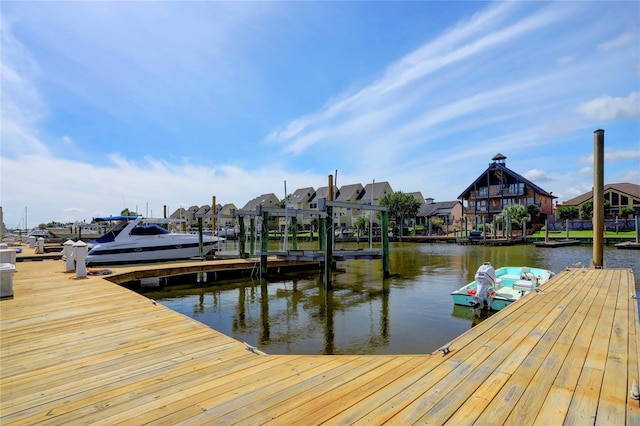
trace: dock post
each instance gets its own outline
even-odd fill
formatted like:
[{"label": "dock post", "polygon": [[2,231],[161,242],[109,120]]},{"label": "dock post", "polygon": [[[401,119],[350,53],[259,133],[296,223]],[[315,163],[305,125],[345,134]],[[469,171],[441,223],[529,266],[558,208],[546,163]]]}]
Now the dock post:
[{"label": "dock post", "polygon": [[603,268],[604,218],[604,130],[599,129],[594,132],[594,174],[593,199],[593,268]]},{"label": "dock post", "polygon": [[245,229],[244,216],[240,216],[239,225],[238,245],[239,249],[239,254],[240,258],[246,258],[245,241]]},{"label": "dock post", "polygon": [[332,288],[332,274],[333,258],[332,251],[333,215],[333,207],[327,206],[326,208],[327,216],[324,220],[325,222],[324,247],[325,251],[324,274],[324,283],[326,288],[328,289]]},{"label": "dock post", "polygon": [[212,196],[212,202],[210,212],[211,210],[211,222],[212,236],[216,234],[215,233],[217,226],[216,216],[217,212],[216,199],[216,195]]},{"label": "dock post", "polygon": [[497,239],[498,238],[497,223],[497,216],[495,216],[494,215],[492,224],[493,228],[492,237],[493,239]]},{"label": "dock post", "polygon": [[293,250],[297,250],[297,216],[296,218],[295,216],[291,218],[291,222],[292,242],[292,248]]},{"label": "dock post", "polygon": [[63,245],[63,255],[65,258],[65,272],[72,272],[75,270],[75,266],[74,251],[73,247],[74,241],[69,239]]},{"label": "dock post", "polygon": [[[250,221],[250,254],[252,257],[255,253],[255,218],[251,216]],[[242,235],[243,240],[245,237],[245,235]]]},{"label": "dock post", "polygon": [[387,278],[390,276],[389,257],[389,242],[388,233],[386,230],[388,226],[388,211],[383,211],[381,215],[381,225],[383,230],[382,235],[382,247],[383,255],[382,259],[383,273],[383,277]]},{"label": "dock post", "polygon": [[486,244],[487,235],[486,230],[486,218],[484,215],[482,218],[482,230],[483,240],[483,244]]},{"label": "dock post", "polygon": [[198,217],[197,220],[198,231],[199,243],[199,256],[202,261],[204,259],[204,255],[203,234],[203,221],[202,217]]},{"label": "dock post", "polygon": [[41,253],[41,254],[45,253],[44,246],[44,239],[43,237],[39,237],[37,240],[37,244],[36,249],[37,247],[36,253]]},{"label": "dock post", "polygon": [[[323,252],[327,244],[326,237],[326,226],[327,222],[324,217],[318,216],[318,234],[319,250]],[[325,210],[324,199],[321,199],[320,204],[319,202],[319,207],[321,210]]]},{"label": "dock post", "polygon": [[267,257],[269,237],[269,227],[268,229],[269,213],[267,212],[262,212],[262,224],[261,247],[261,272],[263,276],[268,276]]},{"label": "dock post", "polygon": [[76,261],[76,278],[86,278],[87,274],[86,263],[87,251],[87,244],[80,240],[73,244],[74,253],[74,257]]},{"label": "dock post", "polygon": [[548,218],[546,219],[545,220],[545,242],[548,242],[549,240],[549,222]]},{"label": "dock post", "polygon": [[[325,288],[328,289],[332,288],[332,278],[333,256],[332,252],[333,248],[334,235],[333,218],[333,206],[325,206],[325,210],[327,215],[325,219],[325,249],[324,251],[325,255],[324,270],[324,280]],[[333,175],[328,175],[328,194],[327,201],[334,201],[333,179]]]}]

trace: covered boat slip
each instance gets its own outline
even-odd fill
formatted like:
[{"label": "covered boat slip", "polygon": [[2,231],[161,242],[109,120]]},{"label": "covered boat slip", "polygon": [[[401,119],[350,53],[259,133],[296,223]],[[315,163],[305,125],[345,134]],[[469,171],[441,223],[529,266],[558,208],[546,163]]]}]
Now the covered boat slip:
[{"label": "covered boat slip", "polygon": [[0,422],[4,424],[236,424],[382,424],[440,423],[459,424],[640,424],[640,405],[630,395],[633,381],[638,379],[639,322],[632,271],[624,269],[573,269],[562,272],[543,287],[544,293],[531,293],[450,342],[447,349],[427,355],[352,355],[330,356],[263,355],[250,352],[245,345],[98,276],[79,279],[63,272],[61,261],[19,262],[14,278],[14,297],[0,300],[1,338],[0,377]]}]

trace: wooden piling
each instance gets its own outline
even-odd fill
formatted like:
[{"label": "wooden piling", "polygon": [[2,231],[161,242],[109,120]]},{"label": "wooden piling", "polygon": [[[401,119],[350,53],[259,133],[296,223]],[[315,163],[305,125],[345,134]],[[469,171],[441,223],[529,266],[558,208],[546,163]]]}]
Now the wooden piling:
[{"label": "wooden piling", "polygon": [[269,213],[263,210],[262,215],[262,224],[261,247],[261,272],[263,276],[267,276],[268,271],[267,264],[267,259],[269,235],[269,229],[268,225],[269,217]]},{"label": "wooden piling", "polygon": [[[325,287],[328,289],[332,287],[332,277],[333,255],[333,235],[334,231],[333,222],[333,206],[326,206],[326,211],[327,215],[325,219],[325,248],[324,274],[323,278]],[[333,175],[328,175],[328,201],[333,201]]]},{"label": "wooden piling", "polygon": [[603,262],[604,216],[604,130],[599,129],[594,132],[594,177],[593,200],[593,267],[598,268],[603,268]]}]

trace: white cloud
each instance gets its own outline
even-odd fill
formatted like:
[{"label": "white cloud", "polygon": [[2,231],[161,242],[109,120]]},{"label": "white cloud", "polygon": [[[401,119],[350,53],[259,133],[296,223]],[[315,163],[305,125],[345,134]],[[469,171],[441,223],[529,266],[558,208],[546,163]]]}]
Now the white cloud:
[{"label": "white cloud", "polygon": [[23,153],[47,153],[47,148],[40,141],[37,136],[39,123],[46,115],[46,108],[35,83],[40,73],[38,66],[26,49],[12,34],[12,22],[3,15],[1,19],[0,42],[0,51],[2,51],[2,58],[0,76],[2,118],[1,135],[3,155],[17,155]]},{"label": "white cloud", "polygon": [[533,182],[540,183],[548,182],[552,180],[552,178],[548,176],[546,172],[542,170],[538,169],[532,169],[522,174],[522,176],[529,180]]},{"label": "white cloud", "polygon": [[630,43],[637,42],[637,37],[631,32],[626,32],[621,34],[617,37],[613,39],[609,40],[598,45],[598,50],[606,51],[616,47],[625,45]]},{"label": "white cloud", "polygon": [[[605,162],[609,163],[611,162],[640,161],[640,149],[636,150],[619,150],[605,147],[604,153],[605,157]],[[591,155],[579,157],[578,164],[593,164],[594,159],[593,152]]]},{"label": "white cloud", "polygon": [[[2,173],[22,177],[12,185],[3,185],[2,192],[5,223],[9,228],[17,226],[24,208],[28,206],[30,227],[51,221],[62,221],[89,220],[93,217],[107,214],[117,214],[126,207],[144,212],[148,206],[155,216],[161,216],[165,204],[170,214],[181,206],[210,204],[214,194],[220,204],[234,203],[239,209],[249,200],[263,193],[275,192],[278,197],[284,196],[278,192],[285,179],[290,188],[326,185],[326,176],[303,171],[293,173],[276,165],[249,171],[230,165],[223,165],[210,168],[187,163],[173,164],[149,157],[142,162],[133,162],[119,154],[110,154],[109,163],[101,167],[47,156],[29,155],[14,159],[2,157]],[[37,164],[38,168],[30,168],[26,174],[24,164]]]},{"label": "white cloud", "polygon": [[591,119],[605,121],[609,121],[628,118],[638,117],[640,114],[640,94],[637,92],[632,92],[626,97],[619,97],[603,96],[582,104],[578,107],[577,111]]},{"label": "white cloud", "polygon": [[[206,148],[193,141],[203,135],[186,131],[201,113],[207,120],[224,120],[208,108],[208,102],[219,105],[220,112],[247,103],[241,92],[254,92],[255,84],[271,85],[262,63],[248,52],[277,57],[283,49],[266,36],[257,49],[246,30],[238,37],[234,27],[267,33],[264,14],[247,10],[222,26],[208,24],[211,14],[196,15],[199,7],[173,9],[169,2],[150,5],[109,3],[73,5],[85,11],[70,15],[65,8],[45,2],[18,34],[26,34],[38,65],[24,46],[14,39],[3,20],[2,200],[8,227],[16,225],[15,217],[28,205],[30,221],[90,219],[94,215],[118,213],[125,207],[161,214],[164,204],[170,212],[181,206],[209,204],[214,194],[221,203],[234,202],[239,208],[256,195],[273,192],[280,198],[285,179],[289,189],[326,186],[326,175],[338,168],[340,184],[388,180],[395,190],[420,191],[441,201],[454,199],[486,166],[493,154],[502,152],[519,165],[513,169],[557,195],[571,198],[590,189],[592,157],[583,157],[576,172],[575,157],[590,150],[593,123],[576,115],[576,97],[593,100],[580,106],[587,117],[638,117],[638,91],[624,98],[598,97],[602,93],[630,93],[627,74],[617,79],[602,79],[604,69],[624,70],[619,64],[637,58],[619,49],[609,51],[612,61],[603,64],[579,53],[595,45],[596,32],[584,31],[582,43],[566,36],[561,44],[548,41],[572,26],[574,5],[557,1],[548,5],[499,2],[437,36],[425,28],[424,37],[435,37],[412,52],[396,51],[397,62],[373,69],[379,78],[354,90],[319,94],[329,100],[318,109],[296,97],[296,107],[270,116],[259,109],[242,109],[241,126],[252,127],[246,118],[261,116],[260,127],[250,135],[257,141],[266,129],[275,129],[265,139],[271,146],[258,146],[232,132],[216,137],[206,134]],[[606,149],[607,165],[615,163],[615,180],[638,182],[638,172],[631,170],[640,155],[626,140],[615,150]],[[92,143],[88,127],[103,141],[112,135],[104,116],[120,118],[111,122],[132,132],[113,139],[113,153],[92,155],[89,146],[108,144]],[[98,160],[96,165],[57,158],[44,147],[47,139],[83,149],[55,151],[61,155]],[[91,121],[66,122],[58,117],[47,123],[47,108],[60,115],[86,108]],[[164,132],[158,141],[133,125],[146,120],[160,125]],[[343,75],[346,88],[371,78],[364,74]],[[42,10],[58,12],[39,33],[39,25],[47,20]],[[125,14],[104,9],[132,7],[135,13]],[[294,118],[277,129],[272,120],[282,123],[285,113]],[[233,146],[235,153],[221,154],[219,145]],[[190,84],[164,85],[176,76]],[[279,144],[287,155],[276,156],[272,144]],[[335,64],[327,64],[326,79],[332,79]],[[138,147],[151,139],[156,146],[148,149]],[[38,168],[25,173],[25,165],[38,164]],[[63,101],[43,96],[64,95]],[[304,61],[308,52],[296,52]],[[48,86],[40,93],[42,78]]]},{"label": "white cloud", "polygon": [[[501,25],[514,6],[510,3],[500,3],[457,25],[440,37],[426,44],[388,66],[381,77],[362,89],[352,93],[346,93],[325,105],[320,111],[293,120],[282,129],[271,132],[265,140],[282,144],[287,152],[297,155],[319,144],[324,147],[338,145],[341,151],[352,147],[352,154],[361,155],[362,144],[366,144],[368,152],[383,149],[392,141],[396,149],[409,148],[417,143],[426,143],[428,130],[439,130],[447,121],[488,111],[491,107],[508,108],[514,99],[531,99],[540,92],[539,87],[546,84],[545,77],[526,78],[520,82],[512,80],[494,86],[488,82],[457,98],[448,93],[441,93],[444,87],[455,87],[458,82],[445,71],[456,64],[486,55],[564,17],[566,10],[544,8],[509,25]],[[485,118],[478,126],[494,121],[495,117]],[[500,119],[505,121],[509,115],[505,113]],[[519,98],[513,93],[522,93]],[[509,114],[516,110],[512,107]]]},{"label": "white cloud", "polygon": [[567,64],[574,61],[575,57],[574,55],[567,55],[562,57],[557,60],[557,63],[561,65],[566,64]]},{"label": "white cloud", "polygon": [[640,163],[638,167],[634,167],[627,170],[615,177],[614,181],[619,182],[632,182],[636,183],[640,182]]},{"label": "white cloud", "polygon": [[[593,168],[591,167],[584,167],[578,170],[578,175],[585,176],[585,177],[592,176],[593,172]],[[591,159],[591,162],[593,162],[593,159]]]}]

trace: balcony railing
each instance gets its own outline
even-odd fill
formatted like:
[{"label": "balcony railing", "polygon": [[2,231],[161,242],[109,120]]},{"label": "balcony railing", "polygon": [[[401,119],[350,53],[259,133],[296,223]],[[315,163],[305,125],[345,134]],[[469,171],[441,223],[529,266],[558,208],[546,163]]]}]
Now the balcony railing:
[{"label": "balcony railing", "polygon": [[470,199],[492,198],[499,197],[504,197],[521,196],[525,194],[525,188],[514,188],[516,189],[504,188],[501,189],[497,188],[492,188],[487,192],[486,190],[478,191],[471,191],[470,195]]},{"label": "balcony railing", "polygon": [[[487,213],[487,211],[490,213],[501,213],[505,206],[506,207],[510,205],[511,204],[505,204],[504,206],[496,205],[492,205],[487,208],[487,206],[480,206],[476,207],[471,205],[468,209],[469,212],[476,213]],[[532,203],[538,206],[539,209],[541,205],[542,204],[538,203]]]}]

